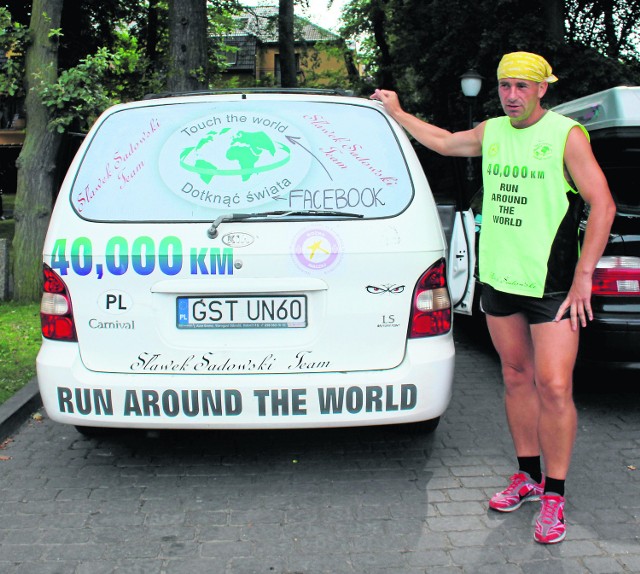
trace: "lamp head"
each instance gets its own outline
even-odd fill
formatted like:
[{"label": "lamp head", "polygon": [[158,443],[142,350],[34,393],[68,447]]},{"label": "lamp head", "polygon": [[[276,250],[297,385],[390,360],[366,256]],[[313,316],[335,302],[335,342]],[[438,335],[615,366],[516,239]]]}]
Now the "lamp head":
[{"label": "lamp head", "polygon": [[474,69],[471,69],[460,76],[462,93],[467,97],[473,98],[477,96],[482,86],[483,77]]}]

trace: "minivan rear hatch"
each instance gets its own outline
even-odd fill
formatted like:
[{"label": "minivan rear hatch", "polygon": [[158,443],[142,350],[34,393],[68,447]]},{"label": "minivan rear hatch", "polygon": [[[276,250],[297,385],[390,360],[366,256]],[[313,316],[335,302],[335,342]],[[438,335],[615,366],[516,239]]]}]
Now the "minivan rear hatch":
[{"label": "minivan rear hatch", "polygon": [[444,256],[444,241],[428,184],[415,164],[405,135],[391,124],[376,104],[357,98],[260,94],[157,99],[113,108],[101,117],[84,142],[60,191],[70,198],[55,207],[68,213],[53,218],[45,248],[45,262],[63,279],[71,298],[81,360],[88,369],[102,372],[188,374],[305,373],[393,368],[403,361],[415,285],[426,270]]}]

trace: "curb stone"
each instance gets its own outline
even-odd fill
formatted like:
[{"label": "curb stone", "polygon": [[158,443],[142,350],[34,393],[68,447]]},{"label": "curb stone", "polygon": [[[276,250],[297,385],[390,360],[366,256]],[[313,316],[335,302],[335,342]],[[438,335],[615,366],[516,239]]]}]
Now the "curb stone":
[{"label": "curb stone", "polygon": [[26,421],[28,417],[36,411],[42,406],[42,402],[39,391],[37,380],[35,377],[21,389],[16,394],[0,405],[0,442],[4,440],[8,437]]}]

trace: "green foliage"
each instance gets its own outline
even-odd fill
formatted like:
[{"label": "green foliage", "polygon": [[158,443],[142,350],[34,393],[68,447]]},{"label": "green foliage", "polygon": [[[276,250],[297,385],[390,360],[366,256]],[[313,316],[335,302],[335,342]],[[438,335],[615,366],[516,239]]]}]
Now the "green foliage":
[{"label": "green foliage", "polygon": [[334,61],[342,63],[345,61],[345,56],[346,46],[341,42],[324,42],[314,44],[312,48],[307,46],[303,48],[300,54],[300,67],[304,69],[304,74],[300,81],[301,86],[312,88],[333,87],[339,87],[343,89],[353,89],[352,81],[348,76],[343,65],[335,70],[323,65],[323,58],[325,62]]},{"label": "green foliage", "polygon": [[275,76],[271,73],[265,73],[257,83],[257,87],[272,87],[276,86],[276,81]]},{"label": "green foliage", "polygon": [[[51,29],[50,36],[60,41],[60,68],[57,82],[48,85],[42,79],[38,91],[45,106],[49,108],[52,118],[49,127],[59,133],[73,131],[86,132],[104,109],[114,104],[141,98],[147,93],[163,91],[166,74],[170,67],[168,60],[167,0],[160,0],[132,3],[121,0],[105,0],[101,2],[65,3],[63,10],[62,28]],[[228,67],[226,53],[230,48],[223,43],[223,37],[235,28],[234,18],[244,9],[237,0],[215,0],[208,2],[209,58],[209,75],[206,79],[210,87],[232,86],[239,83],[238,79],[228,78],[222,74]],[[11,22],[9,11],[0,8],[0,49],[7,51],[12,45],[17,55],[7,60],[0,69],[0,97],[7,95],[22,97],[24,68],[22,55],[26,48],[27,28]],[[346,86],[347,80],[336,73],[319,73],[314,56],[309,53],[304,56],[312,64],[304,82],[306,86],[335,85]],[[262,79],[261,85],[274,85],[273,76]],[[203,70],[192,70],[193,74],[202,77]],[[157,27],[152,30],[152,9]],[[338,54],[343,48],[331,47]]]},{"label": "green foliage", "polygon": [[28,28],[18,23],[13,21],[10,13],[6,8],[0,7],[0,53],[8,55],[5,61],[0,61],[0,99],[20,97],[24,95],[22,83],[24,75],[24,54],[26,49],[28,37]]},{"label": "green foliage", "polygon": [[638,23],[640,16],[640,4],[635,0],[566,0],[567,18],[567,29],[568,39],[579,43],[587,47],[595,48],[599,52],[609,57],[638,60],[638,43],[640,39],[640,30]]},{"label": "green foliage", "polygon": [[159,77],[147,73],[148,64],[145,56],[138,47],[138,41],[127,32],[122,31],[117,34],[117,43],[113,49],[99,48],[96,53],[81,59],[78,65],[61,72],[56,84],[41,84],[40,95],[44,104],[49,108],[52,118],[49,128],[61,133],[72,130],[86,132],[95,120],[107,107],[126,100],[140,98],[148,91],[157,87]]},{"label": "green foliage", "polygon": [[[146,51],[151,24],[151,5],[155,6],[152,14],[157,15],[157,27],[162,30],[166,29],[167,2],[163,0],[148,0],[140,2],[131,2],[127,0],[87,0],[83,2],[64,0],[61,23],[63,36],[59,46],[59,69],[69,69],[79,64],[80,60],[91,54],[95,54],[100,47],[105,47],[110,51],[114,50],[120,41],[120,35],[123,30],[138,40],[141,51]],[[160,34],[157,39],[160,45],[160,50],[166,46],[166,34]]]},{"label": "green foliage", "polygon": [[[148,37],[149,14],[147,3],[133,5],[115,0],[107,1],[103,13],[94,4],[83,4],[75,16],[76,26],[63,30],[66,43],[61,44],[62,61],[78,61],[74,65],[60,71],[56,84],[41,84],[39,91],[43,102],[50,110],[52,117],[49,127],[59,133],[74,131],[86,132],[100,114],[110,105],[141,98],[148,93],[162,91],[169,64],[166,60],[167,52],[167,1],[159,1],[154,4],[158,14],[158,36],[153,55],[149,53],[145,41]],[[213,86],[226,66],[226,58],[220,47],[220,38],[233,27],[233,16],[240,9],[237,0],[219,0],[208,4],[208,13],[210,36],[210,70],[209,83]],[[97,46],[100,38],[103,42],[102,46],[95,48],[93,52],[78,58],[69,51],[74,46],[77,54],[78,45],[84,42],[92,46]],[[192,70],[193,75],[202,77],[204,70]],[[105,19],[105,13],[119,20],[110,22]],[[55,35],[60,31],[51,30]]]},{"label": "green foliage", "polygon": [[380,56],[379,49],[374,37],[371,33],[372,23],[371,18],[372,0],[351,0],[345,7],[342,16],[342,20],[343,24],[340,30],[340,34],[343,38],[347,38],[357,45],[358,61],[363,71],[363,80],[371,85],[375,84],[374,78],[377,74],[379,70],[379,62]]},{"label": "green foliage", "polygon": [[35,361],[41,342],[39,303],[20,304],[9,302],[0,302],[0,404],[12,396],[35,376]]},{"label": "green foliage", "polygon": [[[461,93],[460,75],[474,67],[484,78],[483,88],[475,103],[475,120],[502,113],[495,89],[495,75],[498,62],[503,53],[521,50],[540,53],[550,61],[561,81],[551,87],[545,99],[548,106],[576,97],[621,84],[640,84],[640,46],[637,41],[637,33],[640,29],[640,6],[630,0],[565,0],[567,20],[564,42],[552,37],[547,4],[525,0],[489,0],[474,2],[459,0],[351,0],[344,11],[342,34],[359,45],[360,62],[365,68],[365,80],[371,88],[380,87],[383,73],[391,74],[406,109],[448,129],[457,130],[467,128],[469,103]],[[384,38],[389,50],[388,62],[384,62],[380,41],[372,32],[376,11],[384,17]],[[608,46],[625,48],[612,57]],[[631,41],[622,42],[623,29]],[[583,24],[578,35],[577,20]]]},{"label": "green foliage", "polygon": [[86,57],[75,67],[60,73],[58,80],[54,85],[43,84],[40,91],[43,103],[50,109],[51,117],[50,128],[62,133],[66,131],[73,126],[82,131],[86,131],[100,113],[115,101],[104,84],[105,77],[109,69],[113,55],[106,48],[102,48],[95,55]]},{"label": "green foliage", "polygon": [[219,0],[214,3],[208,3],[207,9],[209,40],[208,54],[209,58],[209,85],[213,86],[220,82],[222,72],[228,67],[227,60],[227,52],[235,50],[224,43],[222,38],[236,28],[234,17],[240,14],[242,10],[241,4],[236,0]]},{"label": "green foliage", "polygon": [[63,36],[62,29],[63,28],[57,28],[53,29],[53,28],[49,30],[48,37],[50,39],[54,38],[58,39]]}]

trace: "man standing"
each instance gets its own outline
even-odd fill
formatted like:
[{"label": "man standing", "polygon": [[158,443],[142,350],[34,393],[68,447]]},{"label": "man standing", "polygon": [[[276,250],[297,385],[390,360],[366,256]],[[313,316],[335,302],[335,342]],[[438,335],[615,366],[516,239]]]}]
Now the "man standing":
[{"label": "man standing", "polygon": [[[387,112],[423,145],[445,156],[483,156],[483,222],[479,251],[479,274],[483,286],[481,303],[494,346],[499,354],[505,387],[505,408],[519,466],[506,489],[490,498],[489,507],[507,513],[520,507],[524,501],[541,500],[541,508],[535,527],[535,540],[541,543],[557,543],[565,538],[564,487],[576,434],[577,415],[572,395],[572,375],[578,348],[579,326],[592,319],[591,298],[592,275],[605,247],[616,209],[605,178],[593,155],[586,131],[579,123],[543,108],[541,102],[550,82],[557,81],[547,61],[537,54],[517,52],[504,55],[498,67],[498,92],[505,116],[488,120],[470,130],[452,133],[421,120],[403,110],[394,91],[376,90],[371,97],[382,102]],[[590,207],[582,250],[577,245],[577,231],[582,204],[581,197]],[[541,455],[546,473],[542,474]]]}]

